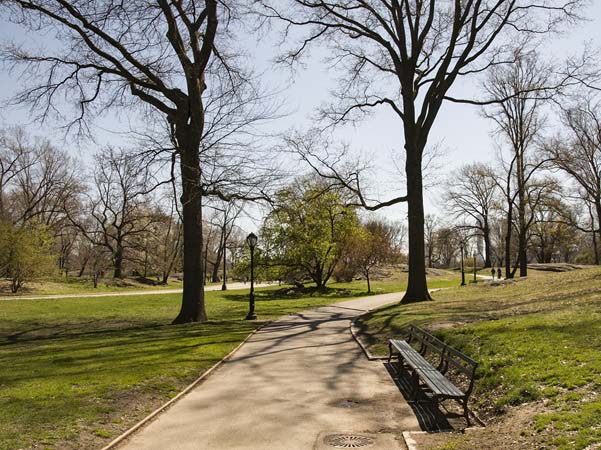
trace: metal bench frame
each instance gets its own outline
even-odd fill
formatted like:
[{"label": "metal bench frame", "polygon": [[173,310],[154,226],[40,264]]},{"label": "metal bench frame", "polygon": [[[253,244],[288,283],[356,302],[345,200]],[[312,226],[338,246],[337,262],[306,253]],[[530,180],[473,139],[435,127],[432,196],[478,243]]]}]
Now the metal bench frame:
[{"label": "metal bench frame", "polygon": [[[432,398],[436,401],[451,399],[458,401],[462,406],[468,426],[471,425],[468,407],[468,400],[473,390],[475,374],[478,363],[472,359],[423,330],[410,324],[408,339],[404,340],[389,339],[389,364],[395,355],[399,363],[408,369],[411,375],[412,385],[411,398],[416,399],[420,384],[420,380],[430,389]],[[469,378],[469,384],[465,392],[453,384],[446,375],[450,367],[451,368],[464,374]],[[428,353],[437,355],[438,363],[436,367],[424,358]],[[412,347],[412,343],[418,343],[418,349]]]}]

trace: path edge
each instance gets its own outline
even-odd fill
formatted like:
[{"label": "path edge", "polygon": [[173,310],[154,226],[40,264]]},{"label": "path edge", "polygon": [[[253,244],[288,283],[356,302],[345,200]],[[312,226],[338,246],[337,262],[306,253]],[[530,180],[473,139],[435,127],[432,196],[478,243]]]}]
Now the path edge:
[{"label": "path edge", "polygon": [[367,310],[359,315],[355,317],[351,320],[349,325],[350,331],[352,336],[359,346],[368,360],[371,361],[387,360],[388,358],[385,356],[376,356],[372,355],[368,348],[363,342],[360,337],[360,333],[356,325],[356,321],[360,319],[376,309],[371,310]]},{"label": "path edge", "polygon": [[225,362],[231,358],[250,338],[262,329],[272,323],[272,321],[267,321],[252,331],[249,335],[224,357],[204,372],[183,390],[174,397],[165,403],[124,432],[106,445],[100,450],[109,450],[113,449],[118,445],[152,420],[161,413],[169,409],[170,407],[196,387]]},{"label": "path edge", "polygon": [[[360,332],[356,326],[356,322],[368,314],[372,312],[381,309],[391,305],[383,305],[376,308],[366,310],[362,313],[355,317],[350,321],[349,328],[352,336],[362,350],[364,354],[369,361],[377,361],[386,360],[389,358],[386,356],[374,356],[369,350],[366,344],[364,344],[360,337]],[[447,288],[437,288],[429,290],[429,292],[432,293],[442,290],[449,289]]]}]

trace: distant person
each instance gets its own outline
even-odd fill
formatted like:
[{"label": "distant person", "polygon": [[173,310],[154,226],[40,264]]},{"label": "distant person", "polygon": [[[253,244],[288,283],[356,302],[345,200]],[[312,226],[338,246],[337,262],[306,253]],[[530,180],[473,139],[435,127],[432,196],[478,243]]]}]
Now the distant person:
[{"label": "distant person", "polygon": [[497,276],[499,280],[502,278],[502,271],[500,267],[497,270]]},{"label": "distant person", "polygon": [[492,280],[496,279],[495,278],[495,275],[496,271],[494,267],[493,266],[491,270]]}]

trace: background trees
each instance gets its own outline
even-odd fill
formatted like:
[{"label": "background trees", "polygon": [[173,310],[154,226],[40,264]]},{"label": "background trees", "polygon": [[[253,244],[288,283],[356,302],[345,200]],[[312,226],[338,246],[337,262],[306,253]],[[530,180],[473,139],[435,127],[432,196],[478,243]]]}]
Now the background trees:
[{"label": "background trees", "polygon": [[[169,132],[162,140],[170,140],[172,175],[180,180],[183,244],[184,286],[181,309],[174,323],[207,321],[202,277],[203,245],[202,210],[203,198],[209,195],[246,195],[251,182],[241,189],[230,175],[229,182],[216,183],[212,176],[217,172],[219,180],[224,180],[222,175],[245,172],[251,165],[246,158],[236,158],[232,164],[232,153],[224,151],[235,135],[243,135],[245,127],[265,118],[265,114],[251,114],[262,94],[250,84],[254,80],[240,66],[230,45],[234,41],[227,28],[238,8],[211,0],[169,2],[165,0],[125,2],[117,6],[111,1],[10,0],[0,4],[11,20],[35,33],[42,28],[61,37],[56,46],[40,52],[11,44],[3,54],[6,61],[18,65],[32,75],[31,83],[15,100],[33,106],[41,120],[56,111],[65,110],[62,98],[72,99],[73,114],[68,126],[81,134],[89,133],[89,121],[106,109],[124,108],[168,124]],[[213,170],[221,166],[207,164],[207,160],[224,156],[228,170]]]},{"label": "background trees", "polygon": [[482,237],[484,244],[484,267],[490,267],[492,258],[491,237],[491,216],[497,192],[497,185],[493,169],[484,164],[476,163],[463,166],[455,172],[451,174],[447,185],[448,189],[445,194],[446,205],[453,214],[455,218],[461,221],[467,220],[466,226],[473,230]]},{"label": "background trees", "polygon": [[[406,183],[403,194],[384,202],[368,202],[366,195],[359,190],[356,170],[344,171],[328,155],[311,153],[305,159],[313,161],[312,165],[328,178],[335,178],[357,197],[357,202],[371,210],[401,202],[407,202],[409,243],[409,283],[402,302],[406,303],[430,299],[426,283],[424,240],[423,158],[433,126],[445,101],[480,103],[472,99],[459,99],[450,92],[459,79],[479,74],[495,67],[512,64],[516,58],[506,43],[520,36],[537,36],[556,30],[562,21],[574,19],[581,5],[579,1],[549,1],[539,4],[529,1],[482,1],[452,2],[418,1],[414,2],[360,1],[356,3],[294,0],[283,2],[261,0],[265,8],[263,15],[284,23],[286,37],[293,35],[292,28],[301,28],[304,32],[299,42],[289,48],[283,59],[292,63],[298,60],[307,48],[316,42],[329,46],[334,67],[342,69],[332,104],[322,110],[320,118],[334,125],[357,120],[376,107],[385,106],[398,117],[403,140]],[[495,97],[492,101],[502,101],[508,97]]]}]

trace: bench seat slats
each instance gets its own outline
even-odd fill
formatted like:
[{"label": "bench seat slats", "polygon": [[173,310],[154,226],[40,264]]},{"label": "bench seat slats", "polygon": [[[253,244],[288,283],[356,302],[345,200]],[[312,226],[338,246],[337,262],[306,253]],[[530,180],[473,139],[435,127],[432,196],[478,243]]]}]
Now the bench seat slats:
[{"label": "bench seat slats", "polygon": [[391,340],[391,343],[404,359],[405,363],[418,373],[419,377],[425,382],[435,395],[460,398],[466,395],[435,368],[416,350],[406,341],[398,340]]},{"label": "bench seat slats", "polygon": [[419,376],[428,386],[432,390],[434,394],[441,396],[462,398],[465,394],[443,375],[434,368],[430,369],[418,368],[416,370]]},{"label": "bench seat slats", "polygon": [[[416,326],[412,325],[409,328],[409,336],[408,340],[394,339],[389,339],[389,363],[395,354],[413,374],[414,396],[420,386],[419,380],[428,387],[433,397],[438,398],[454,399],[461,402],[464,410],[464,415],[469,426],[470,423],[468,405],[468,399],[473,389],[475,373],[478,363],[472,359]],[[449,367],[466,375],[469,385],[465,391],[445,376]],[[428,354],[434,358],[438,358],[439,366],[435,367],[424,357]],[[410,344],[415,341],[419,346],[419,351]]]}]

